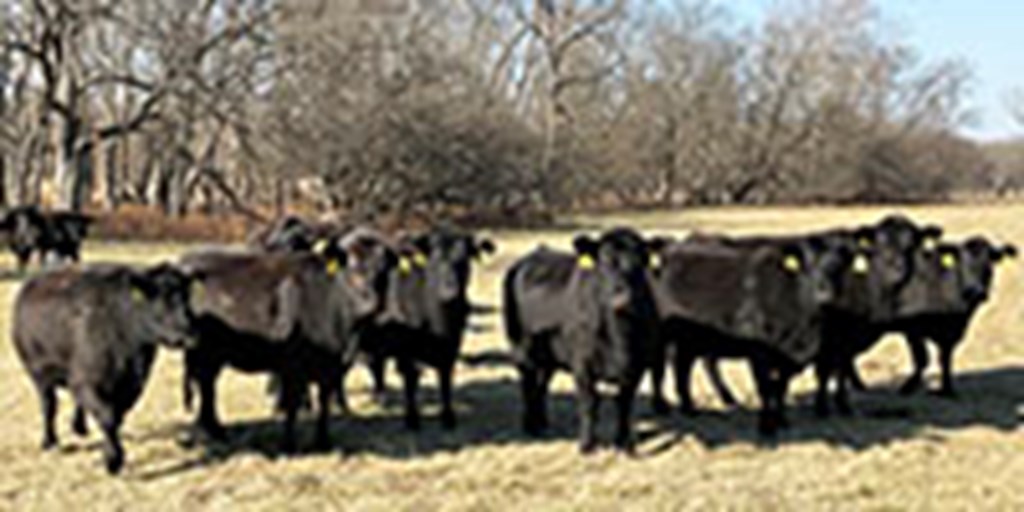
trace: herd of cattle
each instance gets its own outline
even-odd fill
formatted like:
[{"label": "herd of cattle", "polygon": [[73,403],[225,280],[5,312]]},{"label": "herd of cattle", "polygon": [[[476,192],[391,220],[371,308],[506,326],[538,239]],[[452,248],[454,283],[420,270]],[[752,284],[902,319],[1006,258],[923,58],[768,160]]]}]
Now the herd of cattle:
[{"label": "herd of cattle", "polygon": [[[659,414],[669,411],[660,386],[669,359],[674,369],[680,410],[689,415],[695,408],[689,387],[692,366],[702,359],[724,401],[736,404],[716,365],[722,357],[748,360],[761,404],[757,428],[768,437],[787,425],[785,409],[788,384],[804,367],[813,366],[818,382],[816,412],[850,414],[849,387],[862,386],[853,362],[889,331],[904,333],[915,364],[903,392],[920,389],[928,362],[927,340],[939,346],[942,394],[953,395],[952,357],[975,311],[989,296],[995,266],[1017,250],[976,237],[957,243],[942,241],[942,230],[894,214],[873,225],[793,236],[739,238],[698,234],[682,240],[646,236],[626,227],[574,238],[572,253],[541,247],[517,260],[506,273],[503,291],[504,323],[521,383],[524,431],[535,436],[547,428],[546,395],[554,371],[570,371],[576,386],[580,451],[594,451],[600,382],[612,385],[617,407],[616,449],[633,449],[632,408],[641,378],[649,372],[653,379],[653,407]],[[413,235],[388,236],[367,228],[322,228],[289,216],[253,238],[246,249],[208,248],[184,254],[178,261],[144,268],[99,264],[58,267],[31,277],[22,287],[14,305],[13,342],[37,390],[43,413],[43,449],[55,446],[56,388],[68,387],[76,404],[72,430],[87,433],[87,414],[103,430],[105,467],[113,474],[121,469],[125,458],[118,434],[122,421],[143,390],[159,344],[185,349],[183,391],[188,408],[198,391],[197,432],[217,441],[227,435],[217,414],[216,380],[224,368],[272,374],[277,405],[284,415],[283,451],[295,449],[295,417],[308,401],[317,410],[315,445],[327,448],[331,406],[347,409],[343,383],[347,371],[360,360],[370,367],[376,396],[383,392],[386,363],[394,359],[404,384],[406,427],[420,426],[417,397],[420,370],[426,366],[437,371],[443,427],[455,428],[452,377],[472,307],[467,294],[474,260],[497,249],[491,241],[452,228],[436,228]],[[32,249],[76,258],[81,237],[54,234],[65,231],[83,235],[87,218],[48,217],[33,210],[31,223],[14,219],[27,216],[14,211],[2,222],[20,262],[27,261],[25,225],[40,226]]]}]

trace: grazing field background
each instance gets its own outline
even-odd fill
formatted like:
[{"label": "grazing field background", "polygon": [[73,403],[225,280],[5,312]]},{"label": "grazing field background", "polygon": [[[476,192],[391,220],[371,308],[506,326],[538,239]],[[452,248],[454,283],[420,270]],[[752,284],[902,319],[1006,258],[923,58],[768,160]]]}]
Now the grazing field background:
[{"label": "grazing field background", "polygon": [[[457,372],[458,430],[444,433],[434,419],[436,379],[429,371],[424,375],[426,422],[418,435],[403,431],[398,376],[390,373],[390,405],[380,408],[369,401],[366,370],[356,367],[347,382],[356,415],[333,422],[334,452],[279,456],[276,452],[279,430],[264,393],[264,379],[227,371],[220,385],[221,413],[233,436],[230,444],[182,446],[191,416],[181,406],[181,354],[163,351],[143,397],[125,424],[128,467],[123,477],[109,479],[101,469],[98,432],[79,440],[70,433],[70,401],[62,396],[59,419],[60,451],[40,453],[40,420],[36,398],[9,341],[10,305],[20,283],[10,273],[10,257],[0,259],[5,278],[0,285],[0,412],[0,510],[107,510],[345,509],[360,510],[672,510],[691,509],[1024,510],[1024,311],[1021,261],[1012,261],[999,269],[994,296],[978,316],[956,358],[959,400],[931,396],[901,397],[894,390],[909,371],[909,355],[903,341],[890,337],[859,362],[871,391],[856,396],[857,417],[816,420],[806,404],[814,381],[807,371],[794,385],[792,428],[771,445],[759,442],[754,433],[756,399],[744,364],[726,363],[727,378],[744,401],[742,411],[722,410],[700,371],[694,373],[698,402],[708,411],[697,418],[653,417],[647,399],[639,402],[640,453],[632,459],[606,450],[589,457],[577,456],[571,382],[565,375],[557,378],[551,404],[554,427],[550,437],[536,441],[520,434],[518,387],[514,371],[499,358],[506,345],[500,323],[498,290],[504,268],[539,243],[565,245],[574,231],[493,232],[500,251],[476,274],[470,295],[480,307],[464,347],[464,360]],[[745,233],[783,233],[875,221],[895,208],[770,209],[696,210],[571,219],[583,230],[627,223],[652,233],[681,235],[693,230]],[[1024,205],[899,208],[916,220],[941,223],[953,239],[977,233],[1024,246]],[[176,257],[189,246],[93,243],[85,248],[88,261],[148,262]],[[303,447],[311,444],[311,423],[303,422]],[[605,418],[610,420],[611,404],[605,401]]]}]

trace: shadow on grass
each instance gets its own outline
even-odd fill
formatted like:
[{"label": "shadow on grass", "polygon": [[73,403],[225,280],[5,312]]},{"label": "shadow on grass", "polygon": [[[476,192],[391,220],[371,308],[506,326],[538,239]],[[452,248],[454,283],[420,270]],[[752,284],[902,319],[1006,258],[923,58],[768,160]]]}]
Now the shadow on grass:
[{"label": "shadow on grass", "polygon": [[[927,435],[941,442],[941,432],[981,426],[1008,432],[1021,426],[1018,408],[1024,401],[1024,367],[1007,367],[959,374],[956,381],[960,398],[951,399],[925,394],[907,397],[898,395],[896,382],[887,383],[855,397],[856,416],[816,419],[810,406],[811,395],[797,395],[790,408],[791,427],[770,441],[759,436],[756,431],[757,410],[745,408],[709,411],[688,418],[674,414],[662,417],[652,415],[647,396],[638,396],[637,413],[638,457],[648,457],[668,450],[689,436],[713,449],[737,443],[752,443],[766,448],[810,442],[820,442],[860,450]],[[399,393],[393,393],[390,406],[370,414],[334,418],[331,433],[339,456],[367,453],[394,459],[410,459],[477,446],[521,445],[575,439],[575,408],[572,393],[552,392],[548,401],[551,428],[544,438],[527,437],[520,429],[520,403],[518,382],[511,378],[466,383],[456,389],[458,429],[444,432],[436,420],[436,390],[430,386],[421,390],[421,406],[425,412],[421,432],[408,432],[403,426]],[[256,453],[269,458],[280,457],[281,426],[278,418],[269,414],[264,420],[232,422],[229,415],[224,415],[231,441],[224,443],[199,443],[201,455],[171,467],[140,474],[138,478],[149,481],[219,463],[239,454]],[[297,428],[299,452],[289,457],[310,455],[315,418],[303,414]],[[611,400],[602,400],[599,437],[603,442],[611,439],[614,412]],[[180,436],[191,429],[181,423],[154,436]]]}]

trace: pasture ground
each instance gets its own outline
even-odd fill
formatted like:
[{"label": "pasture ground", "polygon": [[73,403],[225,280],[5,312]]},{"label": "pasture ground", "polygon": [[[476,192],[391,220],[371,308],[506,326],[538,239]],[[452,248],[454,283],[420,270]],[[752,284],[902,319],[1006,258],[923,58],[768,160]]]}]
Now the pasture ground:
[{"label": "pasture ground", "polygon": [[[234,436],[230,445],[181,446],[190,418],[181,405],[181,354],[162,351],[147,390],[124,426],[128,463],[124,476],[110,479],[101,470],[98,432],[79,440],[70,433],[70,401],[63,396],[59,418],[62,449],[51,453],[40,453],[40,420],[36,398],[8,340],[10,303],[20,282],[5,278],[0,285],[0,364],[0,510],[225,510],[230,509],[475,510],[806,510],[1024,510],[1024,315],[1022,262],[1011,262],[1000,269],[993,298],[977,318],[956,359],[960,398],[954,401],[933,396],[899,397],[894,390],[910,369],[907,349],[900,339],[889,338],[859,362],[872,390],[856,396],[856,418],[817,420],[807,406],[813,380],[807,371],[794,386],[793,428],[772,445],[760,443],[754,433],[756,400],[744,364],[726,363],[727,377],[743,400],[744,411],[723,411],[700,370],[694,374],[699,403],[710,411],[697,418],[654,418],[645,399],[639,405],[640,455],[630,459],[606,450],[588,458],[577,455],[570,379],[558,377],[551,405],[554,430],[548,439],[534,440],[520,435],[518,388],[513,370],[491,357],[506,347],[497,313],[478,315],[464,348],[466,362],[458,369],[456,394],[460,425],[454,433],[443,432],[434,418],[435,378],[428,371],[424,378],[426,414],[423,432],[413,435],[402,430],[398,375],[391,373],[392,403],[382,409],[368,401],[366,372],[357,367],[347,382],[357,416],[334,421],[335,452],[277,456],[278,429],[263,392],[265,380],[228,372],[221,381],[221,414]],[[597,227],[628,223],[654,233],[679,234],[694,229],[735,233],[791,232],[874,221],[893,208],[703,210],[578,219],[582,226]],[[978,233],[1024,245],[1024,205],[912,207],[901,209],[918,220],[942,223],[952,238]],[[494,233],[500,252],[477,273],[472,294],[478,304],[497,309],[501,272],[511,261],[540,242],[563,246],[572,236],[571,231]],[[91,243],[84,252],[88,260],[144,262],[174,257],[187,247]],[[311,422],[300,431],[307,446],[311,440]],[[4,256],[0,268],[11,269],[11,260]],[[611,403],[603,408],[610,425]]]}]

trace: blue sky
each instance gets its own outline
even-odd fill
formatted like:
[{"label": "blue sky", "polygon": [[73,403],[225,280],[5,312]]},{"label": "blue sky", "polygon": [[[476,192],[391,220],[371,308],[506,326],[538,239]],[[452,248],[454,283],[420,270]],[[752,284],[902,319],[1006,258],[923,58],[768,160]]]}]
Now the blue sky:
[{"label": "blue sky", "polygon": [[[1024,126],[1016,125],[1007,111],[1008,97],[1013,89],[1024,89],[1024,0],[876,0],[886,18],[896,23],[926,58],[952,57],[961,58],[969,62],[974,72],[971,103],[976,113],[974,122],[964,130],[968,135],[985,140],[995,140],[1024,135]],[[756,19],[759,14],[775,3],[775,0],[718,0],[745,19]]]}]

